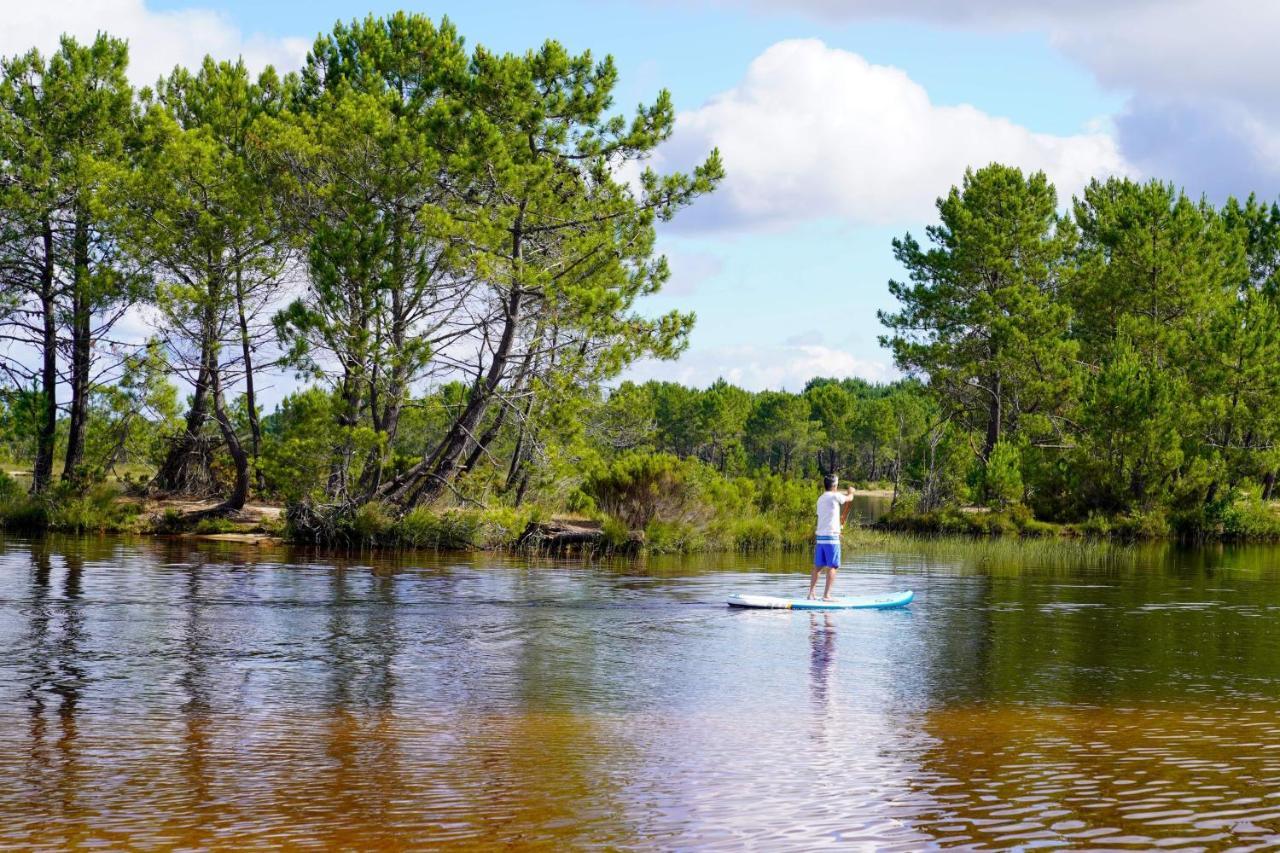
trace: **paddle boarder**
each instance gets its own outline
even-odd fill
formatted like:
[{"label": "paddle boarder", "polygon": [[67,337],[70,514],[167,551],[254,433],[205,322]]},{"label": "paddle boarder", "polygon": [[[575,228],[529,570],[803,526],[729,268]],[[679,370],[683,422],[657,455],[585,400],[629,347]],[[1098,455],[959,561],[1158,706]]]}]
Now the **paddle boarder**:
[{"label": "paddle boarder", "polygon": [[831,601],[831,594],[841,557],[841,530],[851,507],[850,501],[854,491],[850,486],[843,492],[838,491],[838,477],[833,473],[824,476],[825,490],[816,503],[817,519],[814,564],[807,599],[813,600],[820,571],[826,572],[823,601]]}]

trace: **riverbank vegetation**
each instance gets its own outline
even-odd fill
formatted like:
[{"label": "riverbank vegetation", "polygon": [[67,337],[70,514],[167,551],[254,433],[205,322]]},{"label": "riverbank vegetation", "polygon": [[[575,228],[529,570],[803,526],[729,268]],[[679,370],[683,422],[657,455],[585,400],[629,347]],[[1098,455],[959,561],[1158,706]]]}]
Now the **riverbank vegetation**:
[{"label": "riverbank vegetation", "polygon": [[[137,90],[127,81],[127,45],[108,36],[8,59],[0,70],[0,454],[0,520],[6,529],[213,531],[240,523],[251,500],[282,505],[285,535],[324,544],[403,547],[508,547],[552,537],[554,523],[597,550],[767,550],[808,545],[817,479],[825,470],[882,490],[892,505],[884,527],[919,533],[1045,536],[1280,538],[1280,521],[1271,503],[1280,466],[1280,209],[1252,198],[1215,207],[1158,181],[1098,180],[1065,206],[1045,177],[996,164],[970,172],[938,202],[939,223],[892,244],[907,278],[888,285],[899,306],[883,315],[884,343],[907,378],[887,385],[818,378],[796,393],[619,381],[638,358],[677,359],[695,318],[642,310],[670,274],[655,245],[657,227],[714,190],[724,173],[715,150],[683,172],[652,172],[651,155],[673,132],[675,111],[665,91],[627,118],[613,112],[614,64],[549,43],[520,56],[469,48],[449,23],[400,14],[339,25],[317,39],[300,73],[250,72],[242,63],[213,58]],[[294,389],[269,411],[260,404],[264,382],[286,376]],[[192,511],[159,508],[163,499],[207,499]]]}]

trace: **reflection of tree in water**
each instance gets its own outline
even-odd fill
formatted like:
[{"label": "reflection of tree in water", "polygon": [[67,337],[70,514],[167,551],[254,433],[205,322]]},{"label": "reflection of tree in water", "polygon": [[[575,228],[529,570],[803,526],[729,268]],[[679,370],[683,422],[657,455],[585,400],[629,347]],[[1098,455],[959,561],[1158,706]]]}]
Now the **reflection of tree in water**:
[{"label": "reflection of tree in water", "polygon": [[[622,795],[635,770],[632,737],[644,739],[655,722],[636,711],[629,699],[635,670],[625,664],[635,654],[652,653],[652,647],[631,633],[630,615],[624,610],[609,612],[601,607],[606,585],[587,572],[566,581],[563,576],[526,571],[484,578],[503,584],[496,597],[535,605],[514,607],[496,603],[474,626],[473,640],[459,665],[479,668],[488,706],[458,709],[466,734],[447,769],[466,791],[465,822],[471,824],[460,836],[484,845],[536,844],[571,849],[589,845],[610,845],[643,830],[629,825]],[[494,683],[510,683],[514,689],[509,695],[493,696]]]},{"label": "reflection of tree in water", "polygon": [[[395,663],[401,644],[394,570],[342,566],[331,569],[324,665],[327,678],[324,751],[329,761],[320,786],[307,791],[301,807],[323,800],[330,820],[330,841],[359,838],[362,845],[393,844],[399,836],[392,805],[406,790],[407,779],[402,775],[402,742],[394,711],[397,683]],[[362,581],[366,584],[363,595],[352,587]]]},{"label": "reflection of tree in water", "polygon": [[[215,653],[209,641],[206,623],[204,592],[202,588],[203,561],[197,560],[186,566],[182,602],[185,618],[180,653],[183,668],[179,682],[185,698],[181,706],[183,723],[182,766],[183,794],[192,804],[191,812],[197,815],[210,806],[210,777],[213,771],[208,760],[211,749],[211,706],[210,663]],[[207,847],[212,841],[207,822],[196,817],[189,829],[193,834],[183,840],[194,847]]]},{"label": "reflection of tree in water", "polygon": [[[61,596],[55,598],[53,587],[54,560],[48,545],[42,542],[33,546],[31,553],[32,564],[29,651],[31,675],[26,694],[31,720],[29,728],[31,769],[29,780],[41,785],[46,805],[58,804],[64,816],[74,813],[79,789],[79,771],[77,713],[86,675],[79,657],[84,637],[84,617],[81,600],[83,589],[83,555],[72,549],[62,555],[63,569]],[[56,740],[51,747],[48,742],[51,713],[56,713],[57,727]]]}]

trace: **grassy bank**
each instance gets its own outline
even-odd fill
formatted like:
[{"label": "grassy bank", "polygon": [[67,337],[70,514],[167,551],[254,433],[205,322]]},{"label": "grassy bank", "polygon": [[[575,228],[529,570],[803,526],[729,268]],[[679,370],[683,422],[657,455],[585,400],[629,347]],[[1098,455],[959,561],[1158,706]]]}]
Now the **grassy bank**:
[{"label": "grassy bank", "polygon": [[[127,483],[99,484],[80,491],[61,483],[42,496],[30,496],[19,481],[0,473],[0,529],[13,533],[111,533],[167,535],[267,534],[292,542],[342,548],[469,550],[513,550],[537,547],[580,555],[678,554],[723,552],[764,553],[808,549],[811,545],[814,490],[809,484],[766,477],[754,480],[706,479],[698,469],[669,461],[636,463],[631,469],[598,474],[571,508],[538,506],[418,507],[404,514],[379,502],[340,508],[296,504],[284,509],[254,505],[230,517],[211,517],[205,512],[213,503],[150,500],[131,494]],[[1071,539],[1130,541],[1280,541],[1280,512],[1254,495],[1237,494],[1193,511],[1092,515],[1082,521],[1054,522],[1037,519],[1022,504],[1003,508],[949,507],[926,513],[911,511],[907,500],[868,529],[849,529],[845,541],[862,545],[911,537],[963,536],[973,538]]]},{"label": "grassy bank", "polygon": [[886,531],[919,535],[960,535],[980,537],[1077,538],[1135,541],[1179,540],[1184,541],[1267,542],[1280,541],[1280,515],[1274,503],[1263,501],[1253,494],[1230,495],[1218,503],[1172,512],[1156,509],[1143,512],[1107,514],[1095,513],[1080,521],[1056,522],[1036,519],[1027,507],[1019,505],[997,510],[974,507],[949,507],[929,512],[917,512],[908,509],[893,511],[878,521],[877,526]]},{"label": "grassy bank", "polygon": [[217,501],[157,500],[137,496],[125,482],[99,483],[80,490],[67,483],[58,483],[42,495],[31,495],[19,479],[0,472],[0,531],[23,534],[62,533],[80,534],[95,533],[166,535],[177,534],[206,535],[236,533],[283,535],[284,525],[278,508],[254,505],[229,517],[213,517],[206,511],[215,506]]}]

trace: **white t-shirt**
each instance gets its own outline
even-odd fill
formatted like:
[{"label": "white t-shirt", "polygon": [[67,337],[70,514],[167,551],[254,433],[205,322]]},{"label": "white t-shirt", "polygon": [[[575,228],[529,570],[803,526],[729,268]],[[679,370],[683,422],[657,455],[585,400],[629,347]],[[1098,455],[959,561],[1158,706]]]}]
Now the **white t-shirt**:
[{"label": "white t-shirt", "polygon": [[841,506],[850,499],[846,494],[839,492],[825,491],[817,500],[816,508],[818,521],[816,531],[816,535],[839,535],[841,531],[840,517]]}]

